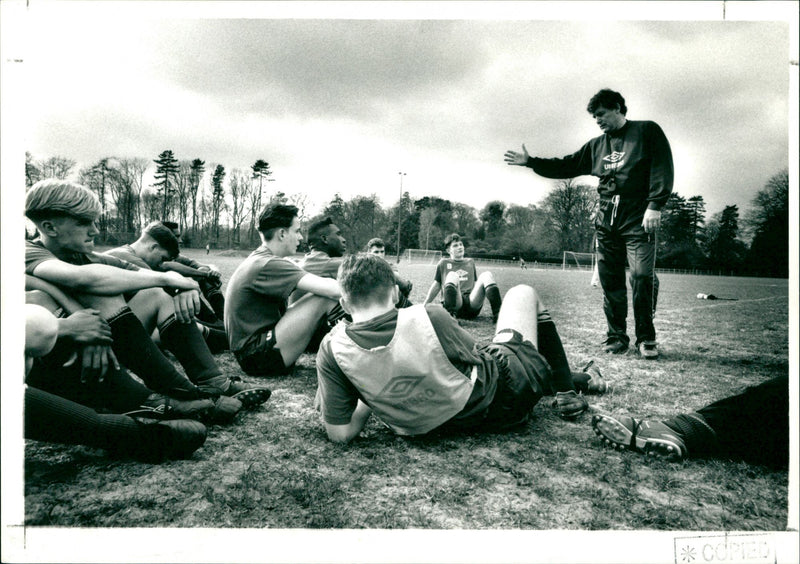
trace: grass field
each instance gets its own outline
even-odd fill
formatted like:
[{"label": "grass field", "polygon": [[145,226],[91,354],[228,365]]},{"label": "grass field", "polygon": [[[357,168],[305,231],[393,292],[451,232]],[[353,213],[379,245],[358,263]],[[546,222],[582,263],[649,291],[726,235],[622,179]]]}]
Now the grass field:
[{"label": "grass field", "polygon": [[[788,474],[729,460],[692,460],[674,464],[604,448],[593,434],[588,413],[575,422],[560,421],[545,398],[535,409],[535,416],[526,428],[506,434],[399,439],[372,418],[362,436],[346,447],[330,443],[312,406],[316,385],[313,356],[302,356],[295,376],[269,380],[274,396],[260,410],[242,413],[234,425],[211,427],[207,442],[190,460],[151,465],[112,459],[100,450],[27,442],[25,455],[25,517],[27,526],[88,527],[169,527],[262,528],[700,530],[782,531],[786,528]],[[544,271],[502,267],[494,270],[503,291],[520,282],[536,286],[556,321],[573,367],[592,357],[614,385],[613,394],[589,398],[592,409],[659,417],[693,409],[788,370],[788,280],[663,275],[656,324],[662,358],[656,362],[643,361],[637,355],[603,356],[599,345],[605,330],[601,291],[589,285],[590,273],[583,271]],[[412,301],[421,303],[433,274],[433,266],[400,265],[400,271],[414,282]],[[227,279],[242,257],[188,251],[188,255],[217,264]],[[480,339],[490,339],[493,332],[487,304],[478,320],[461,323]],[[223,353],[217,359],[229,373],[242,374],[231,354]],[[735,301],[706,301],[695,298],[699,292],[739,299]]]}]

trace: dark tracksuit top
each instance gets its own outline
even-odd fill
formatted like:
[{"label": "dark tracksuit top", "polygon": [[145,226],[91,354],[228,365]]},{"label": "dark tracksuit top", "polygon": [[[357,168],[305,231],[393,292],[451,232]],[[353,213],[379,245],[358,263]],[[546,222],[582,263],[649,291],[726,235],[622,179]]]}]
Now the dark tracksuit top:
[{"label": "dark tracksuit top", "polygon": [[[673,188],[674,172],[670,145],[662,130],[654,121],[627,121],[619,130],[593,138],[573,154],[559,159],[529,158],[527,165],[544,178],[563,179],[584,175],[593,175],[600,179],[597,190],[601,199],[601,204],[616,195],[620,196],[619,206],[613,226],[620,231],[625,231],[636,223],[640,224],[646,209],[661,210],[668,200]],[[606,217],[599,222],[608,227],[611,218]]]}]

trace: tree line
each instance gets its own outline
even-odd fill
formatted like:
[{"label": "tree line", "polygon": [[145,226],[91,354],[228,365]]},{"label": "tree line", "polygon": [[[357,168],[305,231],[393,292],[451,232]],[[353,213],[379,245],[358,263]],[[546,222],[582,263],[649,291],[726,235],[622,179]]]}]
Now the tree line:
[{"label": "tree line", "polygon": [[[171,220],[180,223],[186,245],[250,249],[258,245],[257,214],[270,200],[297,205],[304,224],[329,215],[341,228],[351,250],[361,250],[371,237],[383,237],[390,255],[402,251],[409,248],[441,250],[444,238],[453,231],[465,238],[471,255],[526,259],[530,261],[560,261],[563,251],[592,252],[594,244],[594,216],[597,198],[596,189],[570,179],[557,181],[542,202],[525,206],[493,199],[480,209],[432,195],[413,200],[407,191],[394,206],[384,208],[376,194],[344,200],[337,192],[314,217],[307,217],[308,196],[302,193],[290,195],[269,188],[273,172],[267,160],[260,159],[247,169],[226,170],[222,164],[208,164],[200,159],[178,160],[170,149],[164,151],[151,161],[155,164],[154,182],[146,187],[144,174],[152,162],[148,159],[106,157],[87,167],[76,170],[76,162],[59,156],[38,160],[26,153],[26,181],[28,188],[41,178],[74,178],[97,194],[103,211],[98,223],[100,243],[115,244],[132,241],[144,225],[155,220]],[[788,170],[783,170],[772,176],[753,198],[752,207],[742,217],[737,206],[732,204],[708,218],[702,195],[685,197],[674,191],[662,212],[662,227],[658,234],[658,268],[711,270],[729,274],[788,276],[789,231]]]}]

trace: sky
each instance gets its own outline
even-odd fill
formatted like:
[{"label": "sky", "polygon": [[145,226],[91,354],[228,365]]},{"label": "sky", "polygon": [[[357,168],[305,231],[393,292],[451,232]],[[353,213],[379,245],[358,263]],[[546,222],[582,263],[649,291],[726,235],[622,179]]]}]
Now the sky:
[{"label": "sky", "polygon": [[[274,175],[269,190],[307,194],[313,212],[334,197],[376,194],[384,206],[394,205],[403,189],[416,199],[430,194],[482,208],[491,199],[522,205],[539,204],[556,182],[503,162],[503,153],[524,143],[532,156],[562,157],[601,133],[585,109],[590,96],[603,87],[619,90],[627,101],[629,119],[657,121],[671,142],[675,166],[675,191],[685,197],[701,195],[709,216],[734,203],[742,213],[770,177],[788,165],[789,84],[790,31],[787,21],[752,21],[752,6],[739,6],[721,2],[699,3],[687,12],[684,4],[594,3],[507,3],[454,3],[413,9],[388,3],[392,10],[367,3],[341,4],[338,9],[300,2],[293,6],[253,3],[45,3],[33,1],[20,19],[24,148],[38,158],[64,156],[86,165],[108,156],[153,158],[168,148],[181,160],[203,159],[209,172],[217,164],[246,172],[257,159],[269,161]],[[756,18],[774,18],[762,10]]]}]

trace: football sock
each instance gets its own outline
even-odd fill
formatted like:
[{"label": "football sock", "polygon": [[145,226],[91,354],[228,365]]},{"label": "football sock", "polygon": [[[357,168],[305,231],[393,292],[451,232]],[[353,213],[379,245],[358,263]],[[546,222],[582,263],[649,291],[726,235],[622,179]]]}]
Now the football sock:
[{"label": "football sock", "polygon": [[100,414],[88,407],[36,388],[28,386],[25,390],[24,403],[24,437],[29,439],[68,444],[79,444],[97,448],[112,448],[121,443],[136,443],[139,435],[139,427],[133,419],[127,416],[112,414]]},{"label": "football sock", "polygon": [[119,362],[144,381],[148,388],[181,399],[196,399],[199,395],[199,391],[195,385],[175,368],[159,349],[133,312],[126,306],[107,320],[111,329],[113,341],[113,350]]},{"label": "football sock", "polygon": [[218,319],[224,319],[224,297],[222,293],[218,291],[207,294],[207,299],[214,311]]},{"label": "football sock", "polygon": [[212,385],[227,390],[227,386],[220,385],[228,380],[222,373],[195,323],[180,323],[173,313],[158,326],[162,344],[173,353],[183,367],[189,379],[197,385]]},{"label": "football sock", "polygon": [[452,312],[456,310],[457,301],[458,297],[458,288],[453,284],[445,284],[442,291],[443,297],[443,305],[445,309]]},{"label": "football sock", "polygon": [[203,338],[212,354],[216,354],[228,350],[229,346],[227,335],[224,330],[217,329],[203,325],[197,328],[200,330]]},{"label": "football sock", "polygon": [[554,323],[551,319],[543,321],[541,315],[537,324],[538,344],[538,351],[547,361],[551,368],[551,386],[553,393],[575,390],[573,383],[573,375],[568,363],[559,334]]},{"label": "football sock", "polygon": [[498,288],[496,284],[491,284],[485,287],[485,293],[486,297],[490,304],[494,321],[496,321],[499,314],[502,303],[502,299]]},{"label": "football sock", "polygon": [[[82,363],[79,356],[71,365],[63,366],[72,355],[65,356],[60,353],[53,356],[49,355],[35,360],[26,379],[27,384],[39,389],[93,408],[101,408],[121,413],[132,409],[153,392],[132,377],[123,369],[118,370],[109,366],[102,382],[90,381],[82,382]],[[70,344],[71,349],[76,352],[75,346]]]}]

